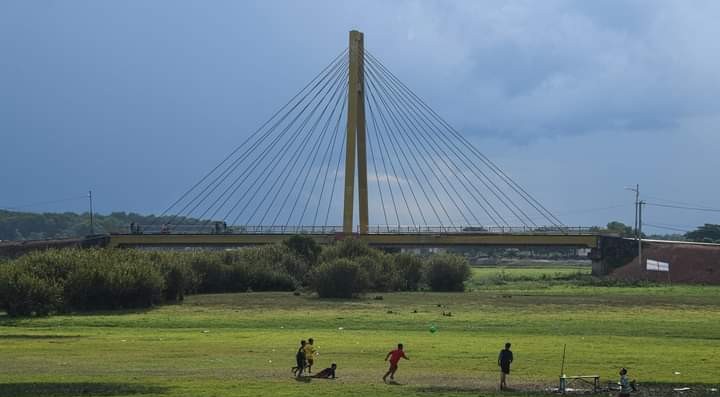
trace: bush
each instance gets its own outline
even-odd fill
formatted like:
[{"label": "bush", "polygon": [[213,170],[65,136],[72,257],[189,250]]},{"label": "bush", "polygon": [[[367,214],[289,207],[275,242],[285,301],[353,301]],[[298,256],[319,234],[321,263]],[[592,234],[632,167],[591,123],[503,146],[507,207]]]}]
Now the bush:
[{"label": "bush", "polygon": [[340,241],[335,244],[324,249],[321,255],[321,261],[328,262],[341,258],[348,259],[354,259],[360,257],[376,257],[380,255],[381,251],[371,248],[364,242],[360,240],[349,238]]},{"label": "bush", "polygon": [[471,274],[471,270],[468,262],[466,258],[459,256],[447,254],[441,254],[430,257],[426,272],[426,279],[428,284],[433,291],[446,291],[459,292],[464,291],[464,282],[470,278]]},{"label": "bush", "polygon": [[66,280],[63,293],[66,305],[70,308],[84,310],[134,308],[149,307],[156,303],[160,303],[164,286],[163,276],[157,267],[147,260],[137,260],[133,261],[85,263],[78,267]]},{"label": "bush", "polygon": [[394,255],[395,267],[400,281],[399,290],[408,291],[414,291],[418,290],[423,279],[424,263],[422,259],[415,255],[404,253]]},{"label": "bush", "polygon": [[9,316],[47,315],[62,308],[62,287],[51,280],[46,279],[33,274],[26,269],[6,265],[0,268],[0,304]]},{"label": "bush", "polygon": [[317,261],[322,249],[312,237],[298,235],[294,235],[282,243],[291,253],[304,260],[310,266],[314,265]]},{"label": "bush", "polygon": [[368,273],[368,289],[374,291],[383,292],[387,292],[400,290],[403,283],[392,256],[390,255],[379,255],[375,256],[364,256],[356,258],[355,262]]},{"label": "bush", "polygon": [[313,269],[312,276],[312,284],[315,290],[321,298],[351,298],[366,291],[368,287],[368,276],[366,271],[355,262],[348,259],[337,259],[331,262],[326,262],[322,263]]}]

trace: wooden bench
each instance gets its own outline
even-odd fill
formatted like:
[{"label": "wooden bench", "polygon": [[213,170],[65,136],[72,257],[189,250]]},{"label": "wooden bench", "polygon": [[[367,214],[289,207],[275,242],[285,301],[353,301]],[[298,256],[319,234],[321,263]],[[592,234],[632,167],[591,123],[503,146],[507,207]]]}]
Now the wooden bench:
[{"label": "wooden bench", "polygon": [[566,394],[567,389],[569,385],[576,382],[580,382],[591,386],[594,393],[600,392],[600,375],[591,375],[569,376],[564,375],[559,377],[559,386],[558,391],[563,394]]}]

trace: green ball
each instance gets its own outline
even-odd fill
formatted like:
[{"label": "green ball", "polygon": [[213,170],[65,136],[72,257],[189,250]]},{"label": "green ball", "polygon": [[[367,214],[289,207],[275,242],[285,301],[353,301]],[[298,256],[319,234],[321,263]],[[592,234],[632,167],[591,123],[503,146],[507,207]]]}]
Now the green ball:
[{"label": "green ball", "polygon": [[431,325],[429,329],[430,333],[434,333],[437,332],[437,327],[435,325]]}]

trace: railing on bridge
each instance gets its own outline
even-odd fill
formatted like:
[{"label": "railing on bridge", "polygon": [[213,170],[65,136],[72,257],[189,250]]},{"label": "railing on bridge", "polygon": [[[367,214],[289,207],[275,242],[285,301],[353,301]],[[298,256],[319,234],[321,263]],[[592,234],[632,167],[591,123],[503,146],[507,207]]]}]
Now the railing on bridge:
[{"label": "railing on bridge", "polygon": [[[289,234],[329,235],[343,232],[343,226],[286,226],[276,225],[268,226],[246,225],[227,225],[221,222],[215,222],[206,224],[192,225],[132,225],[129,229],[130,234]],[[597,234],[591,227],[565,227],[545,226],[533,227],[521,226],[517,227],[497,226],[429,226],[407,225],[371,225],[369,229],[369,234],[461,234],[465,233],[482,234],[559,234],[588,235]],[[359,225],[354,232],[359,233]]]}]

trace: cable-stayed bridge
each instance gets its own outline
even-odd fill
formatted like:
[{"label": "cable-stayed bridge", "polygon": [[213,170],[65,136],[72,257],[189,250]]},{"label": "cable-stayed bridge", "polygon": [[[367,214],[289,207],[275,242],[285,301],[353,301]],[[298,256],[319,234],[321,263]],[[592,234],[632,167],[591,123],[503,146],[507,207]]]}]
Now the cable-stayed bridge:
[{"label": "cable-stayed bridge", "polygon": [[569,228],[530,193],[448,123],[375,56],[364,48],[363,34],[352,30],[348,46],[241,144],[172,203],[162,214],[165,224],[134,225],[130,234],[112,234],[110,246],[202,246],[215,245],[226,246],[274,243],[292,234],[307,234],[324,243],[353,236],[379,246],[506,245],[548,245],[599,248],[600,237],[583,228]]}]

